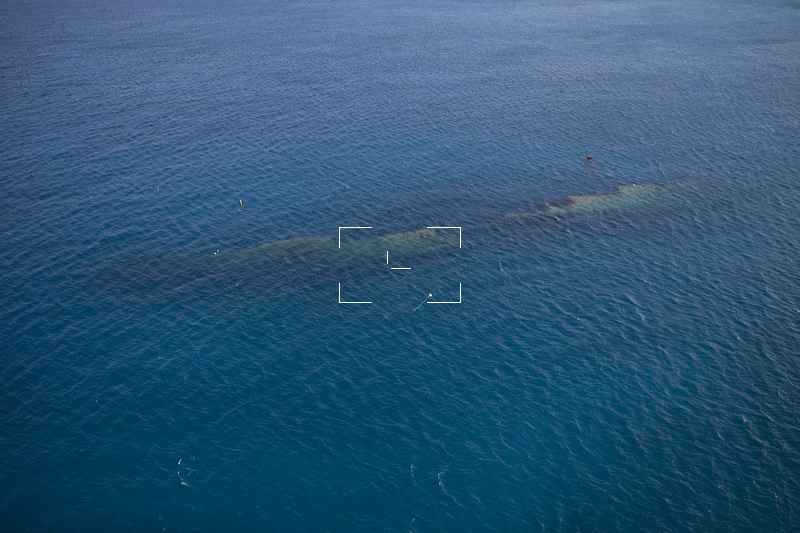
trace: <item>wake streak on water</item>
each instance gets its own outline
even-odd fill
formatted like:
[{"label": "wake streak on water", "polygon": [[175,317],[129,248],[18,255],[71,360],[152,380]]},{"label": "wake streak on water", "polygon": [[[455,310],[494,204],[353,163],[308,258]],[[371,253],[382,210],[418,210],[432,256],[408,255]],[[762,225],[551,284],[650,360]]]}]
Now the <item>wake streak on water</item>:
[{"label": "wake streak on water", "polygon": [[413,311],[416,311],[426,303],[427,303],[429,299],[433,297],[433,296],[430,292],[426,297]]}]

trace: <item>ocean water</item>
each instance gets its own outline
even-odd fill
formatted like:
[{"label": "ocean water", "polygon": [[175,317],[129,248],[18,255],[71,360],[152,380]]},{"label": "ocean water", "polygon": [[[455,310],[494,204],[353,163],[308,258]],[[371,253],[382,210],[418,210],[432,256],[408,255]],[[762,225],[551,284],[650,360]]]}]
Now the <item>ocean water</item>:
[{"label": "ocean water", "polygon": [[[800,37],[800,5],[792,1],[415,2],[26,2],[9,0],[0,8],[0,530],[178,530],[372,531],[697,530],[797,531],[800,526]],[[420,305],[429,294],[455,300],[461,283],[461,305]],[[418,231],[429,226],[461,226],[462,248],[454,230]],[[338,249],[338,226],[372,226],[372,230],[346,230]],[[370,300],[370,305],[339,305],[339,283],[345,300]]]}]

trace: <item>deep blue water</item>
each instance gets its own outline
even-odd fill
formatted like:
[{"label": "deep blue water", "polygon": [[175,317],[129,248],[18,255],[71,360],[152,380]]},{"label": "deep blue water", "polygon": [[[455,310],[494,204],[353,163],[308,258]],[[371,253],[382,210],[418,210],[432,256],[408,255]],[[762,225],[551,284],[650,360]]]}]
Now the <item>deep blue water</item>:
[{"label": "deep blue water", "polygon": [[[0,9],[0,530],[325,530],[336,531],[725,530],[796,531],[800,526],[800,9],[796,2],[254,2],[9,2]],[[338,225],[372,225],[376,236],[435,225],[463,226],[463,249],[402,257],[412,271],[387,272],[382,256],[354,272],[335,266]],[[540,211],[569,195],[607,193],[632,182],[660,187],[656,202],[599,209],[513,221],[506,213]],[[295,260],[213,262],[244,247],[303,236],[328,236],[330,249]],[[417,306],[430,290],[447,297],[463,282],[463,304]],[[337,305],[340,280],[373,305]]]}]

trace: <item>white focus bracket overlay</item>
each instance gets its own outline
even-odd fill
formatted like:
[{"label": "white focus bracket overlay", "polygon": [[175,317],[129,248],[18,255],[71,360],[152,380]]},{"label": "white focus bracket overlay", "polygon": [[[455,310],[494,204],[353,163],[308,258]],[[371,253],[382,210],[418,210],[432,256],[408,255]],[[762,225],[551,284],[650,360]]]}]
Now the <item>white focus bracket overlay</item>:
[{"label": "white focus bracket overlay", "polygon": [[[459,249],[463,248],[462,247],[462,226],[428,226],[427,229],[457,229],[459,233]],[[458,301],[427,301],[426,304],[462,304],[462,284],[463,283],[459,282],[459,296]]]},{"label": "white focus bracket overlay", "polygon": [[341,235],[342,229],[372,229],[372,227],[371,226],[367,227],[357,226],[345,226],[343,227],[338,227],[338,248],[341,248]]},{"label": "white focus bracket overlay", "polygon": [[370,301],[342,301],[341,294],[341,283],[338,283],[338,303],[341,304],[371,304],[374,302]]},{"label": "white focus bracket overlay", "polygon": [[[458,297],[458,301],[434,301],[427,299],[433,296],[430,294],[424,303],[429,304],[462,304],[462,283],[459,281]],[[341,249],[342,239],[342,230],[353,229],[363,230],[366,229],[373,229],[373,226],[340,226],[338,229],[338,248]],[[341,283],[338,283],[338,304],[372,304],[372,301],[342,301],[342,290]],[[457,229],[459,233],[459,249],[462,248],[462,226],[427,226],[426,229]],[[390,270],[411,270],[411,267],[390,267]],[[387,249],[385,258],[387,267],[389,264],[389,252]]]},{"label": "white focus bracket overlay", "polygon": [[458,229],[459,233],[459,247],[461,250],[462,246],[462,227],[458,226],[430,226],[426,228],[429,229]]},{"label": "white focus bracket overlay", "polygon": [[459,282],[459,296],[458,301],[428,301],[425,303],[430,304],[461,304],[462,302],[462,284],[463,283]]},{"label": "white focus bracket overlay", "polygon": [[[341,249],[341,235],[342,229],[372,229],[372,226],[339,226],[338,229],[338,248]],[[342,301],[341,294],[341,283],[338,283],[338,304],[372,304],[372,301]]]},{"label": "white focus bracket overlay", "polygon": [[[390,270],[411,270],[411,267],[390,267]],[[389,262],[389,252],[387,249],[386,254],[386,263],[388,266]]]}]

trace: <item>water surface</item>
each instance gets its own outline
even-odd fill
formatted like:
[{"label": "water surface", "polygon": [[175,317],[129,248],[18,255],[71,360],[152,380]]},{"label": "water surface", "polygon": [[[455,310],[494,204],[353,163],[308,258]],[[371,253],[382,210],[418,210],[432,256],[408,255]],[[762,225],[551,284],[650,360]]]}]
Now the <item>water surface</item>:
[{"label": "water surface", "polygon": [[[199,529],[382,531],[590,529],[611,530],[797,530],[800,513],[800,339],[798,139],[800,135],[800,11],[794,2],[242,2],[222,6],[211,3],[5,2],[0,8],[0,215],[2,242],[0,249],[0,482],[0,521],[6,529],[184,530]],[[421,248],[388,238],[404,271],[387,272],[380,240],[337,250],[337,226],[374,226],[370,239],[438,226],[463,226],[463,246]],[[463,304],[418,306],[428,292],[448,299],[462,282]],[[351,296],[373,300],[373,305],[337,305],[340,281]]]}]

